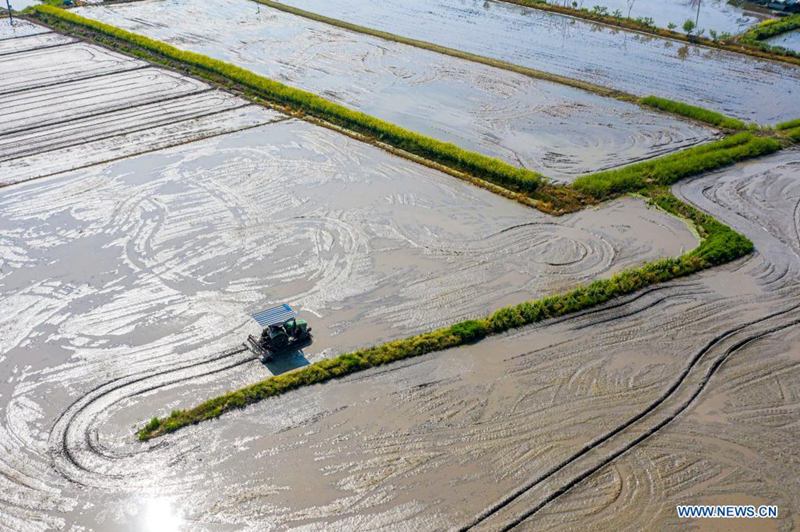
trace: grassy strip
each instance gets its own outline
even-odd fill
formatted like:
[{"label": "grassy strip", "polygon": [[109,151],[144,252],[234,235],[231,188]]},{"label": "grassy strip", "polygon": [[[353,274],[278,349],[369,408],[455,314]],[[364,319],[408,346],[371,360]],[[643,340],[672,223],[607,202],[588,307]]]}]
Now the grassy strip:
[{"label": "grassy strip", "polygon": [[776,124],[775,129],[780,131],[783,130],[792,129],[800,126],[800,118],[792,120]]},{"label": "grassy strip", "polygon": [[660,110],[687,117],[702,122],[727,129],[736,130],[741,130],[746,128],[746,124],[742,121],[734,118],[728,117],[720,113],[684,103],[651,95],[639,100],[641,104],[655,108]]},{"label": "grassy strip", "polygon": [[455,145],[427,137],[365,114],[334,103],[308,92],[287,86],[234,65],[199,54],[181,50],[170,45],[47,5],[37,5],[32,8],[38,16],[50,22],[61,21],[86,28],[111,38],[131,44],[142,50],[218,75],[252,90],[265,99],[371,137],[377,141],[470,174],[513,191],[529,194],[545,183],[543,176],[529,170],[515,167],[500,160],[462,149]]},{"label": "grassy strip", "polygon": [[791,57],[800,58],[800,53],[778,46],[770,45],[766,40],[772,37],[800,28],[800,14],[795,14],[784,18],[767,20],[748,30],[741,34],[738,38],[739,42],[769,53]]},{"label": "grassy strip", "polygon": [[399,35],[354,24],[308,11],[271,0],[253,0],[253,1],[290,14],[356,32],[403,44],[502,69],[525,75],[532,78],[545,80],[581,89],[605,96],[612,97],[625,101],[636,102],[637,97],[626,92],[601,86],[587,82],[518,65],[504,61],[443,46],[420,40],[404,37]]},{"label": "grassy strip", "polygon": [[138,432],[139,440],[146,440],[172,432],[186,426],[217,417],[225,413],[304,386],[320,383],[356,372],[401,360],[474,342],[490,335],[504,332],[510,329],[577,312],[639,290],[645,287],[687,275],[709,267],[727,262],[751,252],[754,246],[747,238],[676,198],[663,188],[652,188],[644,192],[649,198],[649,202],[673,214],[691,220],[703,239],[698,247],[678,258],[661,260],[646,264],[640,268],[625,270],[608,279],[598,280],[569,292],[503,308],[484,319],[462,321],[451,326],[404,339],[341,355],[333,359],[323,360],[287,374],[275,376],[209,400],[187,410],[176,410],[163,419],[155,417]]},{"label": "grassy strip", "polygon": [[743,38],[749,40],[765,40],[783,33],[800,28],[800,14],[795,14],[787,17],[767,20],[748,30],[742,34]]},{"label": "grassy strip", "polygon": [[759,137],[750,132],[740,132],[724,139],[692,148],[656,159],[613,170],[606,171],[581,177],[575,180],[572,185],[579,191],[600,200],[608,199],[622,194],[636,191],[652,185],[669,185],[682,178],[730,165],[738,161],[774,152],[782,147],[781,142],[771,137]]},{"label": "grassy strip", "polygon": [[695,35],[688,35],[674,30],[656,27],[652,19],[643,17],[636,18],[624,17],[621,12],[608,13],[607,9],[601,6],[595,6],[590,10],[586,8],[580,8],[547,3],[546,0],[498,0],[505,2],[544,11],[552,12],[573,17],[650,34],[662,37],[748,55],[755,57],[776,60],[800,65],[800,59],[797,54],[780,47],[772,47],[754,40],[749,40],[726,33],[718,34],[713,31],[711,39]]},{"label": "grassy strip", "polygon": [[787,130],[784,133],[785,136],[793,142],[796,143],[800,143],[800,127],[795,128]]}]

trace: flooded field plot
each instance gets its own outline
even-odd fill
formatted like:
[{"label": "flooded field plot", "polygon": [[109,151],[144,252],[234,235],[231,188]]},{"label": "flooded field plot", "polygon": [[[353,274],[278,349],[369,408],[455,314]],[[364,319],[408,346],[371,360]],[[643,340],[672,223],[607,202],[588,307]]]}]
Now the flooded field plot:
[{"label": "flooded field plot", "polygon": [[[246,0],[215,0],[203,3],[186,0],[169,0],[81,9],[82,14],[193,51],[221,59],[415,131],[561,179],[621,165],[662,154],[709,139],[714,131],[630,104],[510,72],[347,31],[268,8]],[[229,30],[221,32],[218,26],[218,15],[225,12]]]},{"label": "flooded field plot", "polygon": [[[800,317],[796,309],[800,298],[797,288],[800,269],[800,152],[793,151],[688,182],[675,187],[679,195],[724,218],[755,241],[758,254],[737,270],[737,275],[746,272],[765,294],[743,295],[753,291],[735,281],[732,273],[714,276],[717,287],[743,293],[742,307],[755,316],[775,315],[768,320],[754,324],[722,342],[716,350],[730,355],[689,409],[661,431],[540,513],[536,526],[570,528],[590,518],[601,528],[618,529],[636,521],[654,529],[680,528],[684,524],[675,515],[674,506],[691,501],[700,504],[778,504],[780,521],[769,521],[767,529],[795,530],[800,522],[800,490],[796,461],[797,428],[800,423]],[[768,312],[758,310],[760,302],[777,297]]]},{"label": "flooded field plot", "polygon": [[[491,528],[530,509],[528,503],[596,465],[596,460],[636,437],[643,429],[635,424],[586,459],[571,458],[584,445],[621,425],[663,395],[705,343],[730,334],[703,357],[673,398],[695,392],[706,369],[740,339],[781,328],[768,342],[784,365],[782,396],[753,395],[745,410],[787,402],[769,455],[759,460],[775,460],[793,449],[792,424],[797,422],[795,365],[791,365],[796,337],[800,243],[789,238],[800,184],[798,151],[773,156],[756,165],[744,165],[679,190],[753,238],[759,253],[736,263],[633,295],[617,305],[371,371],[267,401],[143,446],[133,439],[134,426],[153,411],[183,407],[203,397],[255,380],[265,369],[242,353],[220,351],[228,339],[246,332],[243,311],[272,289],[260,284],[273,270],[282,283],[292,283],[281,246],[293,237],[268,241],[269,231],[287,233],[286,217],[267,218],[260,206],[281,203],[288,210],[308,209],[307,218],[343,228],[381,263],[373,232],[388,250],[424,231],[447,232],[454,246],[471,247],[452,233],[478,215],[487,231],[514,222],[514,208],[492,221],[498,198],[426,170],[399,172],[393,158],[370,148],[345,150],[350,156],[337,163],[346,139],[299,122],[284,122],[160,152],[157,165],[143,155],[130,161],[136,168],[159,167],[158,174],[143,174],[117,162],[92,174],[78,173],[8,188],[0,196],[4,225],[13,219],[33,244],[31,252],[20,249],[15,232],[1,245],[14,252],[15,262],[3,267],[5,286],[15,286],[28,274],[44,280],[14,296],[23,332],[5,352],[13,373],[3,385],[8,453],[0,461],[5,497],[20,504],[0,503],[7,521],[31,514],[55,523],[147,523],[156,515],[173,522],[220,528],[242,526],[376,528],[396,525],[446,529],[466,522],[558,463],[568,463],[563,472],[492,512],[482,524]],[[683,471],[674,454],[665,457],[660,432],[646,444],[656,446],[655,458],[626,465],[639,446],[613,469],[620,481],[603,472],[589,478],[602,489],[575,499],[572,491],[523,522],[531,527],[574,528],[574,517],[591,512],[646,528],[654,516],[668,520],[675,505],[664,486],[690,494],[710,480],[698,466]],[[350,199],[365,189],[358,180],[335,169],[355,161],[373,192],[356,205],[399,204],[414,210],[383,232],[355,205],[314,208],[320,195],[339,199],[335,189],[347,186]],[[718,478],[744,493],[769,493],[773,502],[792,509],[799,485],[784,468],[758,470],[771,491],[762,491],[742,473]],[[83,238],[105,251],[102,260],[68,277],[42,274]],[[707,457],[730,449],[739,461],[749,441],[733,430],[708,448]],[[316,236],[316,254],[334,254],[340,238]],[[265,182],[287,183],[287,171],[297,183],[284,193],[267,190]],[[317,305],[315,322],[345,312]],[[672,399],[645,420],[660,421],[676,404]],[[446,224],[448,204],[461,203],[461,218]],[[303,140],[288,152],[277,129]],[[93,210],[70,191],[78,188],[91,190]],[[355,266],[348,274],[358,288],[371,285]],[[324,291],[305,288],[304,302],[325,300]],[[370,296],[376,308],[393,303],[391,294]],[[703,441],[691,436],[679,442],[701,453]],[[756,368],[772,367],[773,357],[752,356]],[[668,427],[681,431],[690,429],[680,416]],[[120,190],[127,190],[125,204],[114,206]],[[121,252],[125,268],[109,269]],[[390,279],[394,286],[405,284],[399,271]],[[323,259],[302,261],[319,269]],[[337,298],[346,291],[332,282]],[[219,160],[227,171],[213,171]]]},{"label": "flooded field plot", "polygon": [[596,5],[606,6],[610,15],[619,10],[623,16],[651,18],[658,27],[667,28],[670,23],[676,24],[678,32],[687,19],[697,21],[698,27],[706,30],[705,36],[709,36],[709,30],[714,30],[718,33],[738,34],[762,21],[774,17],[769,10],[740,0],[666,0],[655,2],[648,0],[598,0],[598,2],[582,1],[582,7],[591,9]]},{"label": "flooded field plot", "polygon": [[797,30],[785,33],[778,36],[767,41],[770,45],[782,47],[800,53],[800,31]]},{"label": "flooded field plot", "polygon": [[[555,293],[661,257],[680,255],[699,243],[685,223],[630,196],[557,219],[326,128],[249,103],[197,80],[27,24],[4,29],[0,20],[0,469],[0,530],[85,529],[447,529],[469,524],[492,531],[510,523],[527,529],[624,528],[679,528],[674,505],[689,502],[778,504],[784,530],[800,523],[796,451],[800,385],[800,149],[791,149],[678,184],[674,193],[753,239],[756,253],[724,266],[654,287],[577,314],[289,393],[143,444],[135,432],[149,418],[343,352],[484,315],[499,307]],[[420,124],[430,117],[434,135],[568,176],[619,158],[628,161],[709,137],[710,131],[587,94],[287,17],[251,3],[219,0],[203,5],[172,1],[83,9],[120,25],[302,85],[335,99]],[[262,363],[240,343],[258,328],[248,314],[283,301],[294,304],[315,329],[312,346]],[[519,19],[483,18],[479,42],[508,50],[535,15],[506,6],[458,0],[461,12],[442,35],[456,35],[486,13],[514,12]],[[795,72],[770,64],[749,87],[779,91],[797,82]],[[402,26],[418,6],[364,4],[367,19],[381,6]],[[423,33],[432,29],[443,5],[431,4],[433,11],[416,22]],[[719,86],[754,75],[751,62],[746,71],[733,68]],[[214,12],[226,12],[234,29],[213,24]],[[778,91],[768,109],[787,111]]]},{"label": "flooded field plot", "polygon": [[13,22],[6,18],[0,18],[0,42],[1,42],[7,39],[37,34],[51,33],[49,29],[29,22],[27,21],[15,18]]},{"label": "flooded field plot", "polygon": [[[683,223],[630,198],[558,220],[328,130],[290,119],[0,189],[0,281],[4,303],[0,319],[0,362],[8,369],[0,386],[0,473],[2,522],[23,528],[50,528],[73,523],[114,526],[145,519],[164,504],[162,488],[180,493],[180,486],[156,470],[171,471],[156,453],[150,460],[136,451],[118,463],[83,454],[105,446],[108,430],[125,432],[124,445],[136,445],[132,430],[164,396],[141,391],[191,382],[172,402],[191,400],[254,381],[343,350],[423,330],[602,276],[648,259],[679,254],[697,243]],[[246,315],[272,301],[296,302],[313,324],[317,335],[313,349],[263,366],[238,345],[255,328]],[[74,106],[64,105],[49,126],[37,112],[20,112],[13,118],[17,131],[26,123],[46,136],[60,131],[59,116],[70,123]],[[275,421],[287,427],[302,419],[292,415]],[[97,430],[95,421],[125,417]],[[195,81],[161,86],[182,91]],[[149,92],[136,89],[136,98],[148,99]],[[136,469],[120,475],[118,467]]]},{"label": "flooded field plot", "polygon": [[17,38],[12,37],[4,38],[0,38],[0,56],[30,50],[47,48],[75,42],[75,39],[56,33],[39,33]]},{"label": "flooded field plot", "polygon": [[638,95],[652,94],[709,108],[741,119],[769,124],[795,118],[800,112],[798,89],[800,85],[800,68],[780,63],[758,60],[745,56],[612,28],[509,4],[476,0],[387,0],[379,3],[360,0],[285,0],[286,4],[357,24],[398,34],[626,91]]},{"label": "flooded field plot", "polygon": [[52,33],[34,34],[0,40],[0,97],[4,103],[0,111],[0,185],[23,181],[217,134],[280,120],[282,116],[212,88],[206,84],[166,70],[150,67],[145,63],[101,48]]}]

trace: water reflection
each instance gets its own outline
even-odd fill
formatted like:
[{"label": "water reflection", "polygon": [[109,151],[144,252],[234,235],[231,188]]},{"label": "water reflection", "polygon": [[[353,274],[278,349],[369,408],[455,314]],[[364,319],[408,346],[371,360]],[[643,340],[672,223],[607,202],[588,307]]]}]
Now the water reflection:
[{"label": "water reflection", "polygon": [[146,532],[153,531],[166,532],[183,530],[186,523],[178,510],[174,505],[173,501],[165,497],[152,497],[144,500],[139,516],[137,529]]}]

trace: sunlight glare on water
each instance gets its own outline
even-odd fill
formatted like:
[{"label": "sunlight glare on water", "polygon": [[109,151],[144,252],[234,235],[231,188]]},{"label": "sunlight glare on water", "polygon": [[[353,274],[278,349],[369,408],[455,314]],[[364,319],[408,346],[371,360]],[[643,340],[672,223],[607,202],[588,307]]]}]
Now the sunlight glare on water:
[{"label": "sunlight glare on water", "polygon": [[185,523],[178,510],[169,498],[161,497],[153,497],[143,500],[142,511],[138,520],[138,530],[149,532],[152,531],[167,532],[183,530]]}]

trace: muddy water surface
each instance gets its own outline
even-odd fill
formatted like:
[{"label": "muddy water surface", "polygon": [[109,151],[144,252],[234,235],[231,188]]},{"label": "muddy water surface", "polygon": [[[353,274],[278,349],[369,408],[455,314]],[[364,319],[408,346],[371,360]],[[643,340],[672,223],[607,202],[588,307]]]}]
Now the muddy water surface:
[{"label": "muddy water surface", "polygon": [[800,31],[796,30],[795,31],[789,32],[783,34],[768,40],[767,43],[774,46],[779,46],[800,53]]},{"label": "muddy water surface", "polygon": [[[340,467],[305,458],[321,449],[311,443],[293,459],[274,462],[264,440],[269,434],[286,433],[286,450],[309,441],[292,435],[293,428],[347,407],[347,401],[379,393],[375,400],[395,402],[367,377],[364,390],[345,391],[334,401],[299,395],[301,412],[256,414],[270,429],[244,422],[255,434],[225,430],[185,445],[142,446],[134,440],[134,428],[154,412],[177,407],[354,347],[403,336],[564,288],[661,256],[676,255],[697,244],[685,225],[631,198],[558,220],[306,122],[289,120],[2,189],[0,193],[0,281],[4,303],[0,321],[2,467],[0,513],[17,529],[82,524],[97,528],[140,526],[157,514],[167,519],[176,508],[185,518],[189,493],[199,521],[211,527],[245,518],[267,526],[278,514],[295,515],[284,499],[263,502],[267,493],[284,494],[303,483],[304,505],[320,505],[308,518],[325,516],[337,504],[367,509],[382,498],[384,473],[359,472],[356,479],[318,483]],[[294,302],[315,327],[316,340],[311,349],[262,365],[238,345],[255,328],[246,315],[276,301]],[[402,474],[404,458],[386,458],[390,468]],[[367,498],[359,505],[351,493],[343,502],[340,495],[354,488]],[[344,447],[326,436],[325,454]],[[418,504],[413,496],[399,515],[407,516]],[[339,437],[356,442],[347,428]],[[362,490],[379,486],[372,496]]]},{"label": "muddy water surface", "polygon": [[[791,526],[799,492],[793,455],[797,389],[798,282],[800,241],[791,237],[800,181],[797,151],[783,153],[687,184],[679,192],[747,233],[759,252],[730,265],[635,294],[613,305],[460,348],[369,371],[273,399],[143,446],[133,440],[133,429],[146,413],[185,406],[201,395],[219,392],[262,376],[264,369],[239,354],[206,350],[177,357],[176,331],[151,344],[115,347],[115,329],[93,338],[85,322],[71,334],[66,321],[50,320],[49,336],[58,343],[73,344],[71,360],[49,369],[20,368],[12,373],[4,427],[14,444],[3,465],[16,473],[7,493],[26,497],[25,504],[3,508],[11,517],[30,513],[48,519],[61,508],[68,522],[139,525],[158,517],[183,526],[232,527],[448,528],[470,522],[476,514],[489,510],[481,526],[493,528],[530,511],[534,502],[597,466],[597,461],[634,440],[646,426],[623,426],[666,392],[704,346],[724,338],[702,357],[675,394],[642,422],[659,422],[696,390],[700,400],[642,445],[521,522],[527,529],[573,529],[589,521],[601,528],[660,528],[674,523],[674,501],[694,500],[726,503],[764,501],[787,509],[777,524]],[[218,314],[189,331],[209,340],[224,323],[250,294],[229,290],[203,308],[194,296],[180,316],[190,322],[194,313]],[[45,194],[50,181],[11,188],[26,205]],[[563,471],[523,492],[508,505],[494,505],[560,463]],[[618,435],[589,456],[575,458],[577,451],[620,427]],[[170,264],[160,237],[153,236],[147,255]],[[167,279],[161,261],[130,276]],[[211,281],[202,262],[184,253],[198,280]],[[706,385],[699,377],[728,353],[732,355]],[[434,186],[453,200],[452,180]],[[32,332],[23,341],[35,346],[41,337]],[[145,318],[147,303],[128,315]],[[158,229],[157,219],[144,217],[140,223]],[[224,192],[227,198],[240,186],[235,179]],[[111,280],[100,295],[125,282]],[[64,478],[86,485],[78,492]],[[166,191],[154,195],[172,206]],[[373,176],[370,184],[382,188],[382,179]],[[313,191],[314,179],[300,178]],[[21,446],[31,450],[25,464]],[[128,362],[122,368],[111,352]],[[119,293],[142,294],[132,287]],[[180,236],[178,224],[168,234]],[[493,212],[486,203],[478,212]]]},{"label": "muddy water surface", "polygon": [[757,60],[749,57],[603,26],[514,5],[476,0],[389,0],[378,2],[359,0],[285,0],[287,4],[350,22],[483,55],[641,95],[653,94],[713,109],[742,119],[765,123],[774,123],[793,118],[800,114],[800,99],[797,92],[800,85],[800,69],[786,64]]},{"label": "muddy water surface", "polygon": [[[348,31],[292,15],[245,0],[213,0],[201,3],[190,0],[165,0],[81,9],[84,15],[197,52],[221,59],[407,128],[562,180],[666,153],[713,138],[714,131],[629,104],[514,73]],[[219,31],[220,12],[225,14],[226,31]]]},{"label": "muddy water surface", "polygon": [[51,32],[37,33],[42,27],[21,23],[18,29],[31,34],[0,38],[0,97],[4,103],[0,111],[0,186],[24,181],[131,155],[284,119],[283,115],[248,103],[230,94],[215,90],[206,84],[170,71],[150,67],[144,62]]},{"label": "muddy water surface", "polygon": [[[725,361],[687,409],[659,433],[642,443],[525,523],[527,528],[571,528],[590,519],[601,529],[646,528],[660,529],[681,528],[687,523],[676,518],[676,504],[767,504],[779,506],[779,520],[731,521],[738,529],[791,530],[800,525],[797,450],[797,428],[800,421],[800,316],[797,311],[800,268],[800,152],[795,150],[677,185],[676,193],[745,232],[756,244],[757,254],[740,264],[727,267],[704,283],[727,301],[717,307],[722,314],[733,304],[731,296],[739,297],[738,308],[745,320],[731,318],[729,325],[740,323],[746,326],[711,349]],[[682,337],[693,333],[694,328],[679,331]],[[762,323],[753,322],[773,315]]]}]

